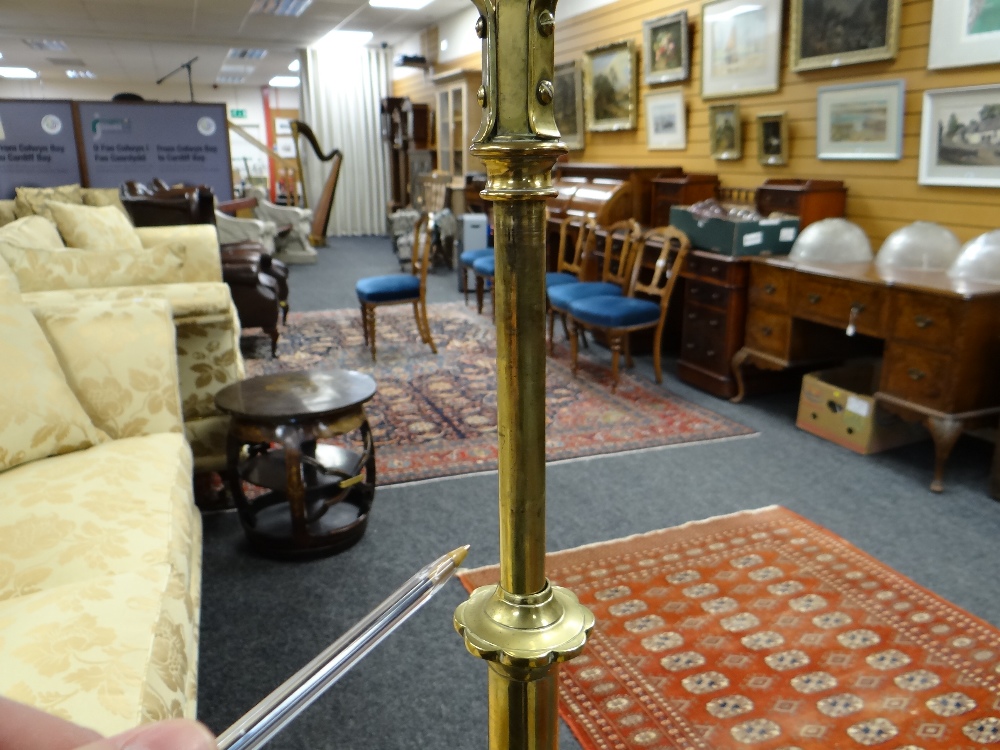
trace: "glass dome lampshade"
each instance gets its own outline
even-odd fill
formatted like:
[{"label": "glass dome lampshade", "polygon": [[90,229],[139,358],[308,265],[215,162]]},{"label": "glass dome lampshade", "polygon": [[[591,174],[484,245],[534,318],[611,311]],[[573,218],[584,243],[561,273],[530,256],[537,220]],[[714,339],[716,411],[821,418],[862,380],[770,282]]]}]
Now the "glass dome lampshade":
[{"label": "glass dome lampshade", "polygon": [[802,230],[795,241],[788,259],[800,262],[815,262],[841,264],[870,262],[873,257],[870,241],[864,231],[857,225],[843,218],[829,218],[812,223]]},{"label": "glass dome lampshade", "polygon": [[950,277],[963,280],[996,283],[1000,283],[1000,230],[993,230],[977,237],[963,245],[956,259],[947,272]]},{"label": "glass dome lampshade", "polygon": [[923,270],[944,270],[950,267],[958,255],[961,245],[957,236],[949,229],[933,222],[917,221],[894,231],[888,236],[878,252],[875,262],[881,268],[907,268]]}]

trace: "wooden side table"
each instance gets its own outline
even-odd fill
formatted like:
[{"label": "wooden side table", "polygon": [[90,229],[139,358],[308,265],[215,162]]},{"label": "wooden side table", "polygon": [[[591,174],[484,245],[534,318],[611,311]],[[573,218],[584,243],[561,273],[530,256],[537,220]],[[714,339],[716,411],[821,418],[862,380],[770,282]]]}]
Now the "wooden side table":
[{"label": "wooden side table", "polygon": [[[356,543],[364,533],[374,496],[376,475],[374,443],[363,406],[377,391],[373,378],[355,371],[330,369],[293,372],[254,377],[226,387],[215,396],[218,408],[232,416],[227,448],[227,480],[249,543],[261,553],[285,557],[340,552]],[[346,435],[358,431],[361,450],[320,443],[320,439]],[[244,489],[244,481],[264,490],[261,494],[249,499]]]}]

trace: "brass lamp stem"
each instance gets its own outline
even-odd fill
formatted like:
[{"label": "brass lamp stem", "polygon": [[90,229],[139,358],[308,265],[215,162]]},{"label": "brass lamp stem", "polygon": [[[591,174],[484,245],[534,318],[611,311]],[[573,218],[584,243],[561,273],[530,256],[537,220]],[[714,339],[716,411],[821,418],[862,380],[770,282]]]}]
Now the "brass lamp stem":
[{"label": "brass lamp stem", "polygon": [[487,165],[487,185],[481,196],[494,202],[499,472],[500,583],[478,588],[455,612],[455,625],[470,652],[489,662],[489,741],[491,750],[545,750],[557,747],[557,665],[581,653],[595,617],[566,589],[551,586],[545,578],[545,202],[552,195],[551,168],[566,148],[560,143],[552,109],[555,0],[473,0],[481,14],[475,28],[483,42],[483,85],[477,94],[484,114],[471,151]]}]

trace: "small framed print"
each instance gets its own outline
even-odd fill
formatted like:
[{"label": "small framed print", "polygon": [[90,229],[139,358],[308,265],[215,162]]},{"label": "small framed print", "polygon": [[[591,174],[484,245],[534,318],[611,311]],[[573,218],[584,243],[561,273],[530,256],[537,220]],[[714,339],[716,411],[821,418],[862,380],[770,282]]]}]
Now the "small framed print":
[{"label": "small framed print", "polygon": [[644,58],[644,77],[646,85],[651,85],[688,80],[690,72],[689,28],[687,10],[671,14],[643,22]]},{"label": "small framed print", "polygon": [[901,79],[881,82],[822,87],[817,91],[817,157],[821,159],[864,160],[899,160],[902,156],[902,138],[905,92],[905,81]]},{"label": "small framed print", "polygon": [[924,92],[920,144],[919,169],[919,184],[977,187],[1000,187],[1000,156],[997,145],[1000,140],[1000,84],[972,87],[930,90]]},{"label": "small framed print", "polygon": [[701,30],[702,98],[732,97],[774,92],[779,90],[782,17],[782,0],[713,0],[702,5],[702,26]]},{"label": "small framed print", "polygon": [[742,127],[739,104],[735,103],[713,105],[709,107],[709,129],[711,156],[718,160],[738,160],[742,158]]},{"label": "small framed print", "polygon": [[791,0],[790,68],[797,72],[894,59],[898,50],[901,0],[838,0],[834,3],[823,0]]},{"label": "small framed print", "polygon": [[936,69],[981,65],[1000,62],[1000,0],[934,0],[932,11],[928,60],[928,69]]},{"label": "small framed print", "polygon": [[645,114],[647,134],[647,148],[651,150],[682,150],[687,148],[686,131],[686,113],[683,92],[678,90],[647,94],[645,98]]},{"label": "small framed print", "polygon": [[582,68],[577,61],[556,65],[554,73],[554,86],[555,92],[553,102],[555,119],[563,141],[569,150],[582,150],[585,146],[584,123],[583,79]]},{"label": "small framed print", "polygon": [[784,112],[757,114],[757,144],[758,160],[762,165],[769,166],[785,165],[788,161],[788,128],[786,115]]},{"label": "small framed print", "polygon": [[632,130],[636,128],[637,120],[636,94],[637,80],[635,46],[632,39],[602,46],[584,53],[585,75],[586,126],[589,131],[603,131]]}]

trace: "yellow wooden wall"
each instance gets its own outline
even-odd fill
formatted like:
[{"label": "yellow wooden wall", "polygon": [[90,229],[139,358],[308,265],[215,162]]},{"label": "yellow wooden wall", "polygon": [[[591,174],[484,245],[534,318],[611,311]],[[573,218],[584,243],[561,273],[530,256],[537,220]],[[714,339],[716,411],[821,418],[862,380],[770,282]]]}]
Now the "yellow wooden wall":
[{"label": "yellow wooden wall", "polygon": [[[640,49],[638,126],[635,131],[586,133],[586,150],[570,154],[573,161],[639,165],[679,165],[689,172],[717,173],[724,186],[754,187],[769,177],[842,179],[848,189],[847,217],[860,225],[868,234],[875,250],[892,230],[918,219],[938,222],[952,229],[964,241],[1000,225],[1000,188],[973,188],[922,186],[917,183],[923,91],[930,89],[1000,83],[997,65],[933,71],[926,70],[932,0],[902,0],[899,52],[895,60],[794,74],[788,67],[789,9],[785,4],[780,90],[773,94],[705,101],[700,98],[701,3],[682,0],[619,0],[561,23],[557,11],[556,63],[582,58],[583,51],[610,42],[632,38]],[[816,158],[816,91],[819,86],[905,78],[906,84],[903,158],[898,161],[821,161]],[[688,108],[688,145],[685,151],[650,151],[646,149],[643,97],[647,91],[671,90],[675,85],[648,87],[642,83],[642,21],[685,9],[691,23],[691,78],[682,85]],[[718,162],[710,157],[707,130],[708,103],[739,101],[743,121],[744,155],[741,161]],[[756,161],[756,114],[786,110],[790,129],[790,158],[787,166],[766,168]],[[434,105],[434,90],[430,75],[419,74],[395,82],[394,94]],[[456,68],[480,68],[479,54],[436,67],[435,74]]]}]

